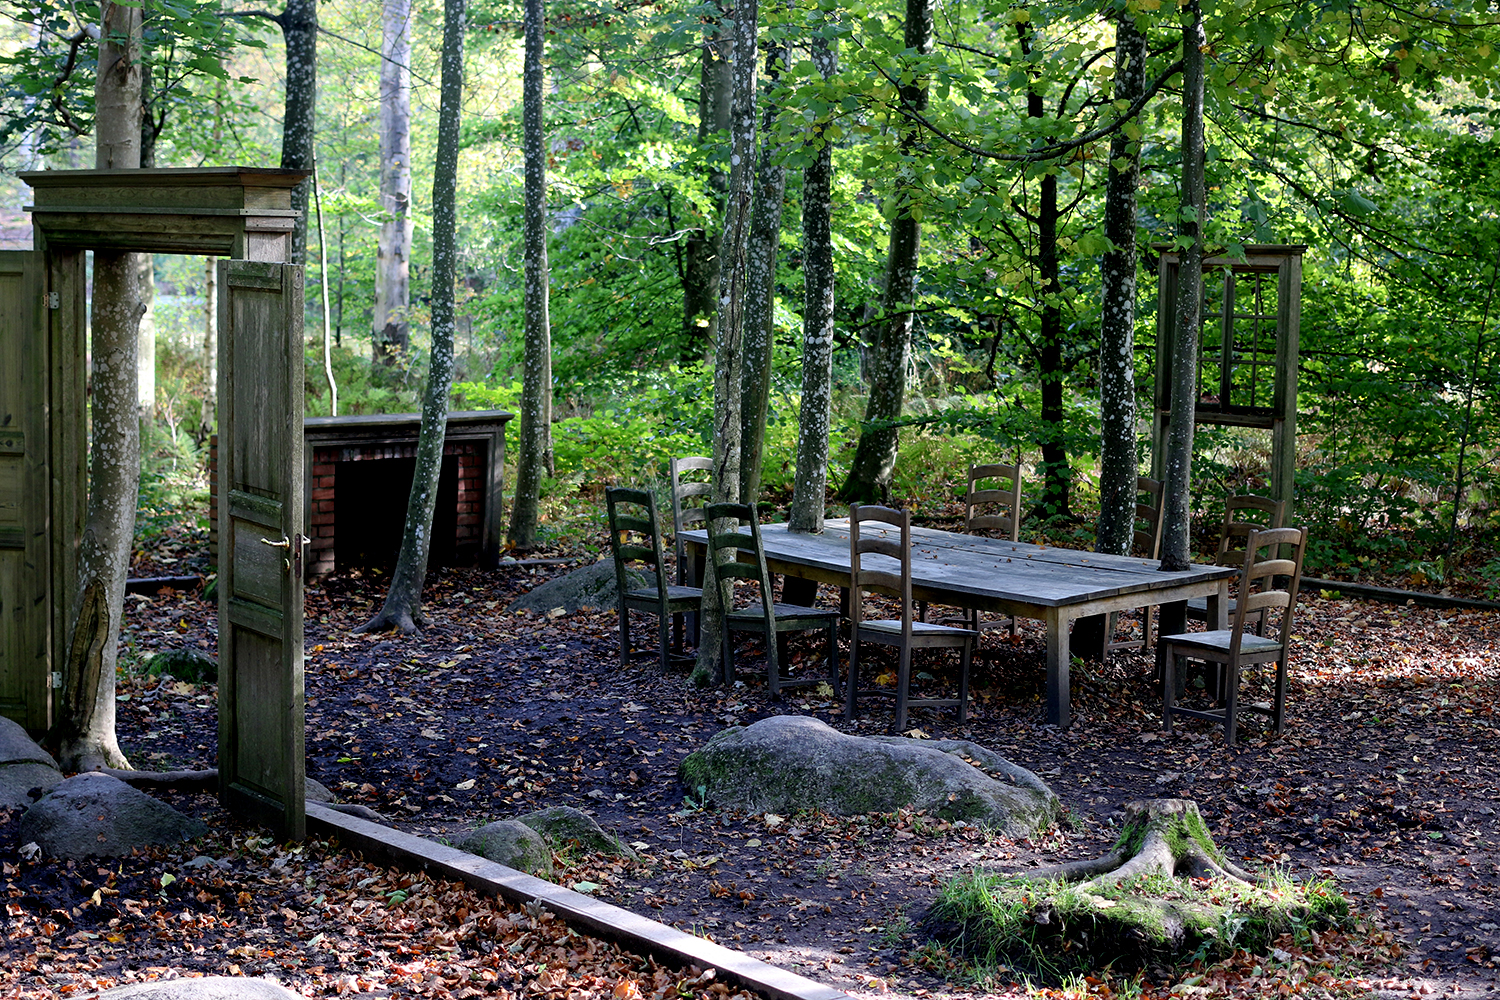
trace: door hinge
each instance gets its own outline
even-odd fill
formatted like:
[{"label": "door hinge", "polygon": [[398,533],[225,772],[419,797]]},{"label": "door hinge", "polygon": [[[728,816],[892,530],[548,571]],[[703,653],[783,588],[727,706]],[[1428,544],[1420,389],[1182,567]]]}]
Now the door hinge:
[{"label": "door hinge", "polygon": [[51,309],[60,309],[60,293],[56,291],[52,291],[47,294],[47,306]]},{"label": "door hinge", "polygon": [[59,671],[55,671],[50,673],[50,684],[53,689],[61,689],[63,686],[63,674]]}]

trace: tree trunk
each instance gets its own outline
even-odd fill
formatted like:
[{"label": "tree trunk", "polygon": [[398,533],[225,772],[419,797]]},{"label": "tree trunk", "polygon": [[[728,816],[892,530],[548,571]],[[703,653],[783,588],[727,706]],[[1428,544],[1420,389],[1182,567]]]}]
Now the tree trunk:
[{"label": "tree trunk", "polygon": [[399,557],[382,611],[356,631],[367,632],[393,628],[412,633],[422,622],[421,593],[427,569],[433,516],[440,476],[453,371],[456,261],[456,194],[463,81],[466,0],[445,0],[439,116],[431,202],[433,255],[431,301],[432,323],[430,365],[423,405],[414,473]]},{"label": "tree trunk", "polygon": [[[141,305],[136,254],[96,251],[93,278],[90,483],[83,537],[78,552],[78,590],[70,616],[71,628],[64,686],[55,729],[59,764],[66,770],[89,770],[100,766],[129,767],[115,736],[115,681],[119,633],[133,537],[139,480],[139,430],[137,378],[138,327]],[[109,2],[102,7],[96,86],[96,167],[100,169],[138,169],[141,150],[141,8]]]},{"label": "tree trunk", "polygon": [[[318,20],[317,0],[288,0],[277,20],[282,30],[285,50],[286,87],[280,167],[312,171],[314,164],[315,118]],[[303,181],[292,189],[292,208],[298,213],[292,239],[291,263],[306,264],[310,181]]]},{"label": "tree trunk", "polygon": [[199,423],[197,438],[200,444],[208,439],[215,424],[217,379],[217,301],[218,295],[216,261],[214,257],[206,257],[204,270],[205,290],[204,320],[201,358],[205,382],[200,388],[201,400]]},{"label": "tree trunk", "polygon": [[777,81],[786,50],[782,44],[773,40],[767,44],[766,66],[768,83],[762,140],[757,162],[747,260],[745,319],[745,349],[741,438],[742,460],[739,502],[749,504],[759,500],[774,346],[775,283],[786,183],[786,169],[780,162],[780,151],[769,142],[779,109],[769,94]]},{"label": "tree trunk", "polygon": [[[870,391],[860,438],[850,472],[838,495],[844,501],[862,502],[887,499],[899,441],[898,430],[889,424],[901,417],[910,352],[913,315],[919,269],[920,233],[919,182],[915,165],[923,137],[918,125],[907,120],[900,145],[901,159],[892,196],[897,201],[892,221],[882,308],[886,322],[872,351],[869,365]],[[905,47],[926,56],[932,51],[935,0],[906,0]],[[916,76],[900,87],[902,102],[920,112],[927,107],[928,93],[926,76]]]},{"label": "tree trunk", "polygon": [[[154,315],[154,255],[145,253],[133,254],[137,271],[136,278],[141,305],[137,336],[137,406],[141,424],[142,448],[149,448],[149,434],[155,414],[156,386],[156,325]],[[141,69],[142,111],[141,118],[140,169],[154,168],[157,131],[152,120],[151,97],[151,67],[143,58]]]},{"label": "tree trunk", "polygon": [[[795,475],[789,530],[814,533],[823,531],[828,472],[836,279],[831,239],[832,189],[832,145],[819,126],[814,133],[814,142],[819,144],[814,160],[805,168],[802,212],[804,268],[802,387]],[[818,37],[811,42],[811,58],[823,79],[827,80],[837,71],[837,40]]]},{"label": "tree trunk", "polygon": [[413,228],[410,207],[412,189],[410,127],[410,0],[384,0],[382,7],[382,56],[380,76],[380,202],[384,215],[377,245],[376,296],[373,315],[372,348],[374,360],[388,365],[410,348],[409,317],[409,262]]},{"label": "tree trunk", "polygon": [[[1134,333],[1138,258],[1136,236],[1140,146],[1121,129],[1114,134],[1111,143],[1105,207],[1105,235],[1111,245],[1101,259],[1101,344],[1099,366],[1101,425],[1100,488],[1101,508],[1097,528],[1096,550],[1107,554],[1128,555],[1132,544],[1139,463],[1137,452],[1137,416],[1134,359]],[[1117,13],[1115,100],[1134,102],[1145,88],[1146,39],[1130,12]]]},{"label": "tree trunk", "polygon": [[1203,295],[1203,252],[1202,229],[1205,219],[1204,141],[1204,48],[1206,44],[1201,6],[1196,0],[1189,0],[1190,22],[1183,27],[1182,191],[1179,228],[1181,252],[1171,367],[1170,418],[1165,467],[1161,570],[1182,571],[1189,567],[1189,497],[1197,386],[1197,359]]},{"label": "tree trunk", "polygon": [[538,526],[541,483],[545,473],[550,440],[552,388],[548,302],[549,272],[547,251],[546,158],[544,147],[544,10],[542,0],[524,0],[525,61],[523,79],[523,145],[525,194],[524,225],[524,347],[519,450],[509,539],[516,549],[527,550],[535,546]]},{"label": "tree trunk", "polygon": [[[756,103],[758,0],[737,0],[734,7],[725,9],[725,18],[734,24],[733,105],[730,125],[731,145],[729,189],[724,230],[721,241],[724,263],[720,270],[717,337],[715,343],[715,376],[712,501],[737,503],[740,486],[741,426],[740,397],[743,381],[743,346],[748,270],[746,258],[752,216],[756,133]],[[693,683],[706,684],[719,674],[722,667],[723,617],[728,598],[718,581],[715,561],[731,558],[726,548],[708,560],[700,627],[698,660],[692,675]],[[728,525],[718,525],[715,530],[726,530]]]},{"label": "tree trunk", "polygon": [[708,168],[706,188],[711,210],[702,216],[702,228],[686,240],[683,285],[683,318],[684,350],[690,355],[705,356],[716,337],[718,316],[717,301],[721,276],[721,246],[724,230],[724,207],[729,178],[716,136],[729,132],[733,84],[734,33],[727,10],[720,4],[720,16],[710,25],[703,45],[700,75],[698,142]]}]

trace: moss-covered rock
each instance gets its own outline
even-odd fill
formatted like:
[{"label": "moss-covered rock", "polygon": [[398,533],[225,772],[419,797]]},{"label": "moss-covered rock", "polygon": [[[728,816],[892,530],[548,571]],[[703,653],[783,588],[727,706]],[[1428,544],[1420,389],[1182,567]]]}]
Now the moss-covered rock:
[{"label": "moss-covered rock", "polygon": [[783,715],[718,732],[702,749],[685,757],[678,774],[689,795],[719,806],[757,812],[791,812],[807,808],[844,816],[912,808],[946,819],[974,822],[1011,836],[1027,837],[1052,825],[1059,809],[1058,799],[1036,775],[967,740],[934,741],[889,737],[866,738],[846,735],[813,718]]},{"label": "moss-covered rock", "polygon": [[476,829],[458,840],[454,845],[460,849],[514,869],[541,877],[549,877],[552,873],[551,853],[542,835],[527,825],[515,820],[501,820]]},{"label": "moss-covered rock", "polygon": [[[584,608],[611,609],[616,607],[618,602],[618,587],[612,558],[607,558],[573,571],[561,577],[548,581],[516,599],[506,608],[511,613],[527,609],[542,615],[560,608],[569,615]],[[632,587],[644,587],[648,585],[645,575],[635,570],[627,570],[627,584]]]},{"label": "moss-covered rock", "polygon": [[575,845],[586,851],[636,859],[636,852],[616,837],[604,831],[589,814],[570,806],[553,806],[517,817],[518,821],[532,828],[542,835],[549,845],[559,848]]}]

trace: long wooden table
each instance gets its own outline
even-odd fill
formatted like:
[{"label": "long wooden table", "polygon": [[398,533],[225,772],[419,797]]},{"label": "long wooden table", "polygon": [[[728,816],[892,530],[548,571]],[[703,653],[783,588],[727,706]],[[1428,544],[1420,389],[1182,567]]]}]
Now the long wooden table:
[{"label": "long wooden table", "polygon": [[[912,528],[912,576],[914,600],[1042,620],[1046,626],[1046,722],[1064,727],[1069,724],[1069,656],[1103,657],[1105,614],[1160,604],[1162,634],[1186,632],[1186,603],[1190,598],[1207,597],[1210,625],[1225,628],[1228,581],[1238,574],[1233,567],[1194,565],[1184,572],[1161,572],[1158,560],[1105,555],[924,528]],[[762,525],[761,532],[769,570],[789,577],[846,588],[851,583],[848,519],[829,519],[821,534],[791,533],[785,524]],[[682,534],[699,565],[706,546],[706,532],[690,531]],[[867,524],[861,532],[897,534],[893,528]]]}]

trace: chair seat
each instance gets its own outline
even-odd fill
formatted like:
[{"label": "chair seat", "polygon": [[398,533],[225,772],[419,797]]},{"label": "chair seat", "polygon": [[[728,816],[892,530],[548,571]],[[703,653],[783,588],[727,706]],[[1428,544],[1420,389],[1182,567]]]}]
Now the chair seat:
[{"label": "chair seat", "polygon": [[[1170,645],[1177,649],[1180,655],[1192,655],[1194,649],[1217,654],[1227,660],[1232,646],[1233,631],[1228,629],[1196,633],[1188,633],[1158,637],[1159,645]],[[1282,648],[1279,640],[1258,636],[1247,630],[1242,636],[1240,648],[1242,656],[1261,656],[1265,654],[1279,654]]]},{"label": "chair seat", "polygon": [[[911,624],[911,633],[914,640],[947,641],[957,644],[969,639],[977,638],[979,633],[971,629],[954,627],[913,620]],[[874,639],[887,635],[899,637],[902,633],[904,623],[900,620],[862,620],[858,623],[861,634],[866,632],[875,633]]]},{"label": "chair seat", "polygon": [[[669,608],[681,606],[689,610],[696,610],[702,598],[702,588],[676,585],[669,585],[666,589],[666,598]],[[626,592],[626,599],[635,602],[642,602],[654,605],[661,599],[656,589],[634,589]]]},{"label": "chair seat", "polygon": [[[772,613],[778,627],[785,625],[790,626],[803,622],[813,622],[826,624],[837,620],[841,616],[837,610],[821,609],[789,604],[773,603]],[[764,623],[763,606],[758,602],[736,610],[727,615],[727,619],[735,626],[743,625],[760,626]]]}]

